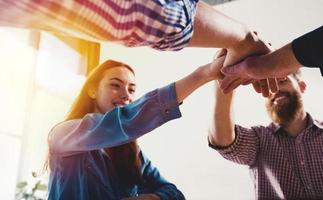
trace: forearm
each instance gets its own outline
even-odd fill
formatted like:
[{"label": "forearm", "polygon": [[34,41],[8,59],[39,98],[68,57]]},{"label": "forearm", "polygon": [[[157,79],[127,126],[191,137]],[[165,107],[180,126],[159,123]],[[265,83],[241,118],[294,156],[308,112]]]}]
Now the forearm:
[{"label": "forearm", "polygon": [[[67,121],[58,125],[51,130],[50,145],[52,151],[63,156],[68,156],[97,149],[108,148],[126,143],[135,139],[149,132],[171,120],[181,117],[181,115],[177,101],[175,86],[173,83],[163,87],[149,92],[135,101],[123,107],[116,107],[112,110],[103,114],[95,113],[87,114],[81,119]],[[82,138],[78,136],[82,134]]]},{"label": "forearm", "polygon": [[[289,74],[294,72],[302,66],[298,61],[296,58],[292,48],[292,44],[290,43],[286,45],[267,55],[264,55],[265,59],[267,57],[269,60],[262,62],[262,64],[267,63],[271,64],[273,66],[267,66],[270,67],[274,66],[276,69],[273,70],[273,72],[279,72],[277,73],[273,73],[271,76],[273,77],[278,76],[281,74]],[[261,64],[259,64],[259,67],[261,67]]]},{"label": "forearm", "polygon": [[218,83],[216,83],[215,86],[215,103],[214,110],[213,119],[209,132],[209,139],[211,143],[212,144],[218,146],[227,146],[233,143],[235,137],[234,128],[234,124],[232,108],[232,104],[233,92],[231,92],[227,94],[223,94],[220,89]]},{"label": "forearm", "polygon": [[177,98],[178,103],[182,102],[182,101],[197,89],[208,82],[212,80],[212,78],[208,72],[209,64],[197,68],[194,72],[193,72],[187,76],[175,82],[175,87]]},{"label": "forearm", "polygon": [[246,26],[239,22],[234,20],[229,17],[218,11],[214,8],[199,0],[197,7],[197,12],[195,17],[194,26],[194,31],[193,36],[188,46],[208,47],[229,48],[235,45],[244,40],[250,31]]}]

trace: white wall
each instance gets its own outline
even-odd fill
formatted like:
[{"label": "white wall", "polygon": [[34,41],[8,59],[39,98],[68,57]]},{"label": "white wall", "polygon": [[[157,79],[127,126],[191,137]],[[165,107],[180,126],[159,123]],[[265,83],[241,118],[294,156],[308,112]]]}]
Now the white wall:
[{"label": "white wall", "polygon": [[[209,84],[193,94],[181,107],[183,118],[168,123],[140,139],[141,146],[143,150],[160,170],[163,175],[178,186],[185,194],[188,199],[198,200],[225,199],[249,200],[254,198],[253,188],[248,169],[225,160],[207,146],[207,132],[213,101],[213,95],[212,84]],[[230,16],[244,22],[256,30],[276,47],[280,47],[294,38],[323,24],[323,0],[242,0],[228,3],[218,8]],[[159,52],[146,48],[126,48],[106,43],[102,47],[102,61],[106,59],[116,59],[129,64],[135,68],[137,73],[138,97],[150,90],[165,85],[178,79],[191,72],[198,66],[211,60],[216,49],[186,49],[179,52]],[[240,87],[236,96],[236,121],[242,125],[265,124],[269,122],[264,107],[264,99],[252,91],[251,87]],[[322,119],[323,110],[319,103],[323,101],[322,89],[323,79],[316,68],[311,70],[304,70],[304,77],[308,84],[308,90],[305,95],[305,107],[313,116]]]}]

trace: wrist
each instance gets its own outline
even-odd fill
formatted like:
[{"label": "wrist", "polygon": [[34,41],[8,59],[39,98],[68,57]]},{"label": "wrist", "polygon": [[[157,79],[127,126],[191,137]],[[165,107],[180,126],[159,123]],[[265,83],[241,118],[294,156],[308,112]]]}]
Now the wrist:
[{"label": "wrist", "polygon": [[268,61],[272,64],[273,68],[273,72],[272,76],[283,77],[296,71],[302,66],[297,60],[294,54],[292,49],[291,44],[287,44],[279,49],[267,55],[265,55]]},{"label": "wrist", "polygon": [[212,75],[210,71],[210,63],[205,65],[204,65],[197,68],[195,72],[197,78],[205,83],[211,81],[215,79]]},{"label": "wrist", "polygon": [[[220,85],[218,81],[215,81],[215,101],[215,105],[219,104],[221,108],[222,107],[231,107],[231,105],[235,91],[236,90],[233,90],[227,93],[223,93],[223,92],[220,87]],[[225,102],[227,103],[222,103]]]},{"label": "wrist", "polygon": [[232,33],[230,41],[231,42],[227,44],[225,48],[227,49],[231,49],[237,46],[240,46],[245,44],[245,42],[250,40],[251,38],[252,40],[255,35],[256,37],[255,33],[250,30],[246,25],[242,24],[236,24],[236,27],[234,33]]},{"label": "wrist", "polygon": [[256,34],[256,33],[248,29],[249,30],[245,30],[243,36],[235,43],[231,47],[227,48],[230,49],[234,51],[241,51],[241,50],[245,51],[249,51],[255,44],[260,42],[259,38]]}]

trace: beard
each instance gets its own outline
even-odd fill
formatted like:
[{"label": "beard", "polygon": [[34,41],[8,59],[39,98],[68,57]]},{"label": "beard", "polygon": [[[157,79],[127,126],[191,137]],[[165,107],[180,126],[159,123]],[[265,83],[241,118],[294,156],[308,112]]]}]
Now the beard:
[{"label": "beard", "polygon": [[274,98],[269,98],[266,104],[267,111],[269,115],[273,122],[274,122],[281,125],[285,125],[292,121],[301,111],[301,109],[303,105],[301,98],[301,94],[297,91],[292,91],[294,92],[279,92],[276,94],[283,95],[288,98],[282,103],[276,104],[275,105]]}]

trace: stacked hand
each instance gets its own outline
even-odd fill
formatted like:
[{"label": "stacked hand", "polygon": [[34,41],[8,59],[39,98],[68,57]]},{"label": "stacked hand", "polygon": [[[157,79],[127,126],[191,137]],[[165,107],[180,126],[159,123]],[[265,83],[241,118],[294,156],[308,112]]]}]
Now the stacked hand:
[{"label": "stacked hand", "polygon": [[237,75],[250,78],[257,79],[269,77],[273,77],[282,78],[286,77],[287,75],[297,71],[302,65],[296,59],[292,49],[291,42],[281,48],[267,54],[249,57],[240,62],[228,67],[227,67],[222,70],[225,74],[232,75]]},{"label": "stacked hand", "polygon": [[255,78],[245,73],[237,72],[237,69],[233,72],[229,70],[229,72],[226,71],[227,66],[235,64],[241,62],[241,63],[255,55],[265,55],[271,52],[271,48],[268,44],[263,41],[254,33],[250,33],[248,37],[243,41],[239,44],[227,49],[223,49],[219,51],[215,57],[214,63],[215,62],[217,63],[222,61],[222,66],[224,67],[220,71],[224,72],[221,77],[220,86],[223,92],[227,93],[231,91],[240,85],[246,85],[252,83],[256,92],[261,93],[266,97],[269,95],[269,91],[276,92],[278,89],[277,82],[275,78],[261,79]]}]

